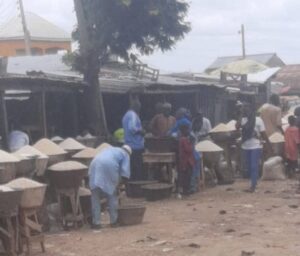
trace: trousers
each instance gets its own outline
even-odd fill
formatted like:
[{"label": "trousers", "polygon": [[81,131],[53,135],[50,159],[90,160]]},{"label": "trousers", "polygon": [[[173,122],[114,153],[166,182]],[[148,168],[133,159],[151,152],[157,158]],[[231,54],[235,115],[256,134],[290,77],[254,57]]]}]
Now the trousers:
[{"label": "trousers", "polygon": [[143,165],[143,155],[144,149],[140,149],[142,150],[132,150],[131,161],[131,177],[130,179],[134,181],[145,180],[147,179],[147,176],[144,170]]},{"label": "trousers", "polygon": [[111,225],[117,222],[118,216],[118,205],[119,205],[117,193],[115,193],[112,195],[110,195],[106,193],[99,188],[98,188],[91,190],[91,194],[92,214],[93,224],[96,225],[101,225],[101,205],[100,201],[101,199],[106,198],[108,202],[109,212]]},{"label": "trousers", "polygon": [[247,172],[251,180],[251,188],[255,189],[257,185],[258,176],[259,172],[259,165],[261,160],[262,154],[262,149],[258,148],[259,149],[254,149],[244,150],[245,154],[245,160]]}]

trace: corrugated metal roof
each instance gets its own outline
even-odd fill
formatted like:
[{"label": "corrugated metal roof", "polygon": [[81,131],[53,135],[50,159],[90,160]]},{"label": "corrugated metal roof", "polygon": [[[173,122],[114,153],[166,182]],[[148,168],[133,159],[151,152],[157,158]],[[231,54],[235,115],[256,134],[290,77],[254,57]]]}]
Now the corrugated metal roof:
[{"label": "corrugated metal roof", "polygon": [[256,83],[263,84],[265,83],[275,75],[282,69],[278,67],[279,68],[270,68],[260,72],[258,72],[254,74],[249,74],[247,80],[251,83]]},{"label": "corrugated metal roof", "polygon": [[[229,56],[227,57],[220,57],[215,60],[206,70],[209,71],[221,68],[227,64],[242,59],[242,56]],[[282,62],[282,67],[284,64],[284,62],[275,54],[277,53],[264,53],[266,54],[261,54],[247,55],[246,57],[247,59],[256,61],[265,65],[267,65],[270,60],[275,57],[276,58]]]},{"label": "corrugated metal roof", "polygon": [[300,64],[296,64],[294,65],[288,65],[282,68],[277,74],[274,80],[274,81],[281,82],[286,86],[292,87],[291,88],[291,90],[296,91],[299,93],[300,93]]},{"label": "corrugated metal roof", "polygon": [[[45,19],[33,13],[25,13],[26,20],[29,32],[30,32],[31,40],[52,41],[71,41],[71,35],[66,32],[62,29],[51,23]],[[20,16],[14,17],[0,28],[0,40],[11,40],[16,39],[14,40],[24,39],[24,35],[21,18]]]},{"label": "corrugated metal roof", "polygon": [[[149,79],[137,79],[134,75],[134,71],[126,69],[112,70],[110,72],[109,68],[105,67],[103,73],[101,73],[99,79],[102,91],[108,93],[125,93],[133,90],[138,91],[156,91],[161,90],[161,91],[173,89],[176,90],[185,88],[190,89],[197,88],[197,86],[214,86],[220,88],[226,87],[221,85],[216,81],[198,81],[190,79],[179,78],[165,75],[161,75],[157,81],[153,81]],[[41,75],[70,80],[74,79],[78,80],[82,80],[83,78],[82,74],[71,70],[69,66],[65,65],[62,61],[62,55],[46,55],[42,56],[30,56],[12,57],[8,58],[7,74],[25,75],[32,71],[43,73]]]}]

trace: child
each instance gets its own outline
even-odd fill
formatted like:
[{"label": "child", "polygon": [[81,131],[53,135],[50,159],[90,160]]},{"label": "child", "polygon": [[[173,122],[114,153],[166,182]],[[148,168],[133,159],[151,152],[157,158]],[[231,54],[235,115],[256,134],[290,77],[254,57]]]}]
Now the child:
[{"label": "child", "polygon": [[299,133],[299,129],[296,125],[296,117],[294,116],[289,116],[288,121],[290,126],[286,129],[285,134],[285,150],[287,165],[287,173],[290,178],[294,175],[295,171],[298,167],[298,147],[300,143]]},{"label": "child", "polygon": [[181,125],[180,128],[179,149],[179,168],[178,173],[179,179],[179,188],[183,191],[178,191],[183,193],[183,195],[188,195],[190,192],[190,188],[192,173],[195,166],[194,151],[194,147],[190,137],[190,127],[187,125]]}]

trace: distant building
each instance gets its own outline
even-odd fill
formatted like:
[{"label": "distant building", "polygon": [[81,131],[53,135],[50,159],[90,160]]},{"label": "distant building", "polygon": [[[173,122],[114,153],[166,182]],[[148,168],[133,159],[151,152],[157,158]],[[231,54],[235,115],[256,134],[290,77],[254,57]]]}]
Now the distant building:
[{"label": "distant building", "polygon": [[[31,43],[31,49],[32,55],[56,54],[60,50],[64,50],[71,51],[71,36],[66,32],[60,28],[41,17],[35,14],[31,13],[26,13],[26,21],[28,29],[30,33]],[[20,56],[25,55],[25,48],[24,35],[21,18],[22,17],[16,16],[9,21],[0,28],[0,56]]]},{"label": "distant building", "polygon": [[284,95],[300,95],[300,64],[294,64],[292,65],[288,65],[282,68],[277,74],[274,80],[274,81],[282,83],[284,86],[281,91],[280,93]]},{"label": "distant building", "polygon": [[[247,59],[253,60],[260,63],[265,65],[271,68],[274,67],[281,67],[285,66],[285,63],[278,57],[276,53],[264,53],[266,54],[261,54],[247,55]],[[227,64],[238,60],[242,58],[242,56],[230,56],[226,57],[220,57],[215,60],[205,71],[207,73],[211,73],[211,72],[221,68]]]}]

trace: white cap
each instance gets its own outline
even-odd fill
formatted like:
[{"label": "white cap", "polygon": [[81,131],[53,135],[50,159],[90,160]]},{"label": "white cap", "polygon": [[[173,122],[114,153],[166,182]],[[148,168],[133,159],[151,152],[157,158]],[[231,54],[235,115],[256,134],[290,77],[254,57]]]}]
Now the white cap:
[{"label": "white cap", "polygon": [[126,145],[123,145],[122,147],[130,156],[132,154],[132,150],[130,146]]}]

